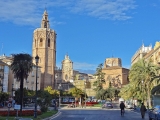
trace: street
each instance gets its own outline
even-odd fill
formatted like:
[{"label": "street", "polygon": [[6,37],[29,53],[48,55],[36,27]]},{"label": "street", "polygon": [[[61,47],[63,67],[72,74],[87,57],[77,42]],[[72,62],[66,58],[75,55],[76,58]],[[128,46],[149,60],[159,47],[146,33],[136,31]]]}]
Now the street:
[{"label": "street", "polygon": [[[125,110],[125,112],[124,116],[121,116],[120,114],[120,110],[118,109],[103,109],[97,108],[99,109],[94,109],[90,108],[92,109],[86,108],[88,109],[82,108],[84,109],[61,109],[61,114],[60,114],[56,117],[51,120],[142,120],[140,113],[136,112],[135,112],[132,110]],[[148,116],[146,113],[144,120],[148,120]]]}]

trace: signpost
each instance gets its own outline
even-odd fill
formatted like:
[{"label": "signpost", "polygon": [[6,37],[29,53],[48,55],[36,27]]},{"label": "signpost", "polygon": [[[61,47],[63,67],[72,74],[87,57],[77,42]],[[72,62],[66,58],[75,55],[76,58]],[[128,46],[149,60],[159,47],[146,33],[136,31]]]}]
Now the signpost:
[{"label": "signpost", "polygon": [[20,105],[14,105],[14,109],[17,110],[16,117],[18,117],[18,110],[20,110]]},{"label": "signpost", "polygon": [[8,115],[7,120],[8,120],[9,115],[10,111],[10,109],[12,106],[12,105],[9,101],[7,105],[8,109]]}]

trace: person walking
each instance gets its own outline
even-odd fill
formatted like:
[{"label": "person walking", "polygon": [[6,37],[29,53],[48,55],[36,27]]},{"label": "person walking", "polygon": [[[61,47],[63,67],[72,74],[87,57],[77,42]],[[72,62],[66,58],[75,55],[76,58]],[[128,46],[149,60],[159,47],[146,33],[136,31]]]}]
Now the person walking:
[{"label": "person walking", "polygon": [[53,100],[54,110],[57,110],[56,100]]},{"label": "person walking", "polygon": [[143,120],[145,116],[145,113],[147,110],[144,104],[145,103],[141,103],[141,109],[140,107],[141,115],[141,116]]},{"label": "person walking", "polygon": [[121,101],[120,106],[121,112],[121,116],[125,115],[124,114],[124,112],[125,104],[122,102],[124,101]]}]

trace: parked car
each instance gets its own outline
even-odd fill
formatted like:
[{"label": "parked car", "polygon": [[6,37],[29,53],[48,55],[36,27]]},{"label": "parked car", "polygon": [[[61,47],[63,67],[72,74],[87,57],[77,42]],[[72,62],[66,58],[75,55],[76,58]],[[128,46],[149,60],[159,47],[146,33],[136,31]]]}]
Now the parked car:
[{"label": "parked car", "polygon": [[102,108],[113,108],[113,106],[111,102],[105,102],[107,103],[103,104]]},{"label": "parked car", "polygon": [[154,109],[149,110],[149,114],[148,112],[149,116],[149,120],[160,120],[160,105],[158,105],[153,108]]},{"label": "parked car", "polygon": [[126,108],[131,109],[135,108],[133,107],[135,106],[131,103],[127,103],[129,104],[126,104]]}]

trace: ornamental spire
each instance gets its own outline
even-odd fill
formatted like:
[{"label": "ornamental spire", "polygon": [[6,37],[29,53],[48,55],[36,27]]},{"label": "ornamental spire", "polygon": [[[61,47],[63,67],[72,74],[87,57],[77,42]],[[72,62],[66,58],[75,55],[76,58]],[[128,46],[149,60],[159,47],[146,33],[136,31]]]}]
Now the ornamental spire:
[{"label": "ornamental spire", "polygon": [[41,23],[41,28],[49,28],[49,23],[47,10],[45,8],[45,11],[44,11]]}]

